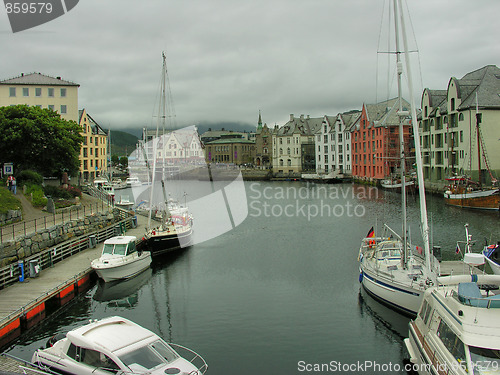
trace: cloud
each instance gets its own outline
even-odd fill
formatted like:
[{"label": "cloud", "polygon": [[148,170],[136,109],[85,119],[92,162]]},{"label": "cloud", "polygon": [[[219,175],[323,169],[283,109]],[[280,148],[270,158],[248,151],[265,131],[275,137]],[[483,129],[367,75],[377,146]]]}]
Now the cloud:
[{"label": "cloud", "polygon": [[[290,113],[307,114],[316,117],[361,108],[362,102],[371,102],[381,97],[376,86],[378,71],[377,49],[383,11],[388,9],[387,2],[366,0],[344,1],[320,0],[301,1],[297,0],[251,1],[218,0],[210,1],[151,0],[140,3],[128,0],[86,0],[62,17],[29,31],[13,34],[6,24],[0,32],[3,56],[10,56],[3,64],[2,79],[16,76],[23,72],[37,71],[79,83],[79,106],[86,109],[101,125],[112,128],[138,127],[151,124],[160,81],[162,50],[167,52],[167,63],[177,122],[181,125],[224,121],[256,124],[259,109],[265,122],[271,125],[286,123]],[[500,53],[497,44],[496,16],[500,11],[500,2],[492,0],[471,3],[467,0],[446,0],[438,2],[423,0],[409,3],[416,40],[419,46],[423,88],[445,89],[451,76],[461,77],[468,72],[499,61]]]}]

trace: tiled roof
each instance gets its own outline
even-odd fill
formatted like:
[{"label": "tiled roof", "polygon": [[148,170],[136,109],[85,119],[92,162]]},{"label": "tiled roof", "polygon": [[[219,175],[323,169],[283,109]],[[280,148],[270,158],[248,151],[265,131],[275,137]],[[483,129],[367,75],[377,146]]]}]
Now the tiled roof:
[{"label": "tiled roof", "polygon": [[80,86],[80,85],[70,81],[62,80],[60,77],[56,78],[52,77],[39,73],[34,73],[26,74],[21,74],[20,76],[0,81],[0,84],[19,85],[40,85],[63,86]]},{"label": "tiled roof", "polygon": [[467,74],[462,78],[458,80],[460,88],[460,95],[462,102],[459,109],[464,109],[476,106],[476,92],[478,105],[483,108],[488,107],[500,108],[500,68],[494,65],[489,65]]}]

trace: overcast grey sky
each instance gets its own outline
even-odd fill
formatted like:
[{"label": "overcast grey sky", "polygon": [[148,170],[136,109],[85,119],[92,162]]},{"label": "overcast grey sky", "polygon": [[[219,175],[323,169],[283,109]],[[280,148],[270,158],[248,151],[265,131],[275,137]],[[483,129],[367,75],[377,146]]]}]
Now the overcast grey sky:
[{"label": "overcast grey sky", "polygon": [[[318,117],[361,108],[362,102],[371,103],[384,98],[379,87],[387,85],[387,73],[383,76],[380,67],[387,57],[377,54],[381,24],[384,31],[383,12],[388,6],[387,0],[153,0],[140,1],[119,0],[80,0],[77,6],[66,14],[44,25],[15,34],[11,31],[5,9],[0,12],[1,80],[35,71],[79,83],[79,108],[85,108],[100,125],[113,129],[149,126],[158,96],[163,50],[167,55],[167,63],[177,122],[182,125],[224,121],[256,124],[259,109],[267,125],[283,125],[291,114]],[[500,0],[409,0],[408,5],[419,51],[423,87],[445,90],[451,76],[459,78],[469,72],[500,61],[499,27]]]}]

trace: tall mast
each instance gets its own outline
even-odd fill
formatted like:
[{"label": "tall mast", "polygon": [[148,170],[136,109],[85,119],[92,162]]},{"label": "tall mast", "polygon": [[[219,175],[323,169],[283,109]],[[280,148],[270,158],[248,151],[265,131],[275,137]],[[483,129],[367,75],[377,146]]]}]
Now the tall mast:
[{"label": "tall mast", "polygon": [[[421,226],[426,262],[426,266],[429,271],[431,270],[431,253],[429,239],[429,231],[427,213],[425,195],[425,188],[423,174],[423,169],[421,151],[420,138],[414,96],[411,70],[409,58],[408,46],[405,29],[404,18],[402,12],[400,14],[403,33],[403,39],[406,67],[409,90],[411,111],[411,119],[413,128],[415,147],[416,152],[415,153],[417,168],[417,176],[418,182],[421,217]],[[401,9],[401,0],[398,0],[400,5]]]},{"label": "tall mast", "polygon": [[476,125],[477,141],[478,161],[478,181],[480,189],[482,186],[482,181],[481,162],[481,146],[480,131],[479,126],[480,128],[481,118],[481,114],[478,113],[478,104],[477,91],[476,94]]},{"label": "tall mast", "polygon": [[403,121],[408,115],[407,111],[403,111],[402,92],[402,77],[403,68],[400,56],[399,26],[398,19],[398,9],[396,0],[394,0],[395,37],[396,45],[397,75],[398,94],[399,108],[398,112],[399,122],[400,157],[400,168],[401,190],[401,202],[403,219],[402,224],[403,252],[403,267],[406,268],[407,258],[407,229],[406,206],[406,193],[405,170],[405,157],[404,146]]}]

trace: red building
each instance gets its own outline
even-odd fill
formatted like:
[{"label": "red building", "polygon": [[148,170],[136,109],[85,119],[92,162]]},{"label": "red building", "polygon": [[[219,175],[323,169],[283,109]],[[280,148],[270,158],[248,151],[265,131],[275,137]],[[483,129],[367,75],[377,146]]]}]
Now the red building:
[{"label": "red building", "polygon": [[[353,177],[370,180],[380,180],[398,172],[400,163],[399,118],[397,113],[399,110],[399,103],[397,98],[375,104],[367,105],[363,104],[362,113],[351,129],[351,139],[352,167]],[[408,157],[406,161],[406,171],[413,162],[410,156],[410,123],[408,119],[403,128],[403,133],[405,148]],[[410,107],[409,102],[403,101],[403,111],[408,111]]]}]

